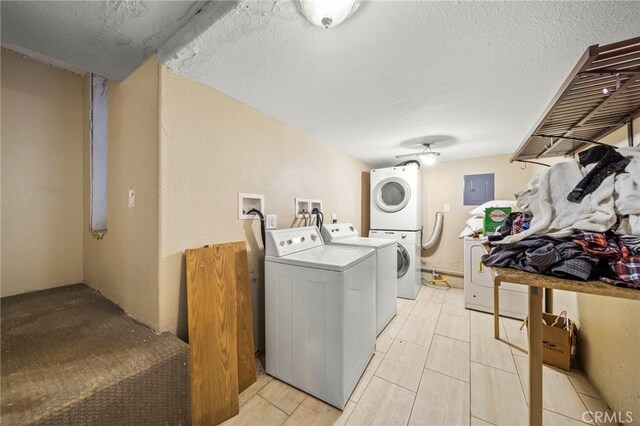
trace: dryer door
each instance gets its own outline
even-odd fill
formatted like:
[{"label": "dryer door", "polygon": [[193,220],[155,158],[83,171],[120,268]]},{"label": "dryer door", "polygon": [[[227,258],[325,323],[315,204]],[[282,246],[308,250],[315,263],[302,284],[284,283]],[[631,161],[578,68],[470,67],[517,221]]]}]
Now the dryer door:
[{"label": "dryer door", "polygon": [[386,212],[393,213],[400,211],[408,204],[411,196],[411,191],[409,186],[403,179],[396,177],[390,177],[383,180],[376,185],[374,192],[374,200],[377,207]]},{"label": "dryer door", "polygon": [[397,278],[401,278],[406,274],[409,269],[411,265],[410,257],[408,252],[405,247],[398,243],[397,246]]}]

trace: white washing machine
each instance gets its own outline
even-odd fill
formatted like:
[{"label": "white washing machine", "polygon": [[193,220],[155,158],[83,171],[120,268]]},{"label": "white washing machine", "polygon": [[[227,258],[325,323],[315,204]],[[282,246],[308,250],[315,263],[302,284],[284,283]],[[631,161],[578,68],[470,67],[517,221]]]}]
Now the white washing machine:
[{"label": "white washing machine", "polygon": [[386,326],[397,313],[397,269],[396,242],[386,239],[360,237],[358,231],[352,224],[346,223],[330,224],[324,226],[321,232],[326,244],[335,244],[345,246],[372,248],[376,250],[376,334],[379,335]]},{"label": "white washing machine", "polygon": [[421,231],[391,231],[371,230],[368,237],[390,239],[396,241],[397,273],[397,296],[401,298],[416,299],[421,286]]},{"label": "white washing machine", "polygon": [[370,228],[378,230],[421,230],[422,224],[420,198],[420,175],[418,165],[411,164],[404,166],[371,170],[370,176],[371,192],[370,197],[371,201],[370,212]]},{"label": "white washing machine", "polygon": [[375,351],[375,269],[376,265],[375,250],[368,248],[325,245],[316,226],[270,231],[266,232],[265,273],[266,366],[267,373],[308,393],[342,410]]}]

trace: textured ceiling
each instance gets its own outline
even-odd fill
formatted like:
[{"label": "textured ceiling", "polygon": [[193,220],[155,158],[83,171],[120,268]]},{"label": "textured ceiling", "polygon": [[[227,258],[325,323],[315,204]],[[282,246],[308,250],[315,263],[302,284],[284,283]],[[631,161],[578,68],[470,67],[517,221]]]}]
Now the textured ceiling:
[{"label": "textured ceiling", "polygon": [[640,35],[640,2],[588,2],[523,2],[365,1],[348,21],[330,30],[314,27],[301,17],[292,1],[164,1],[108,1],[4,1],[0,2],[2,43],[29,54],[42,55],[72,68],[94,72],[120,82],[148,56],[159,48],[161,62],[176,70],[376,166],[396,163],[394,156],[408,153],[423,140],[448,141],[434,148],[442,153],[442,161],[514,152],[587,46],[594,44],[605,44]]},{"label": "textured ceiling", "polygon": [[408,140],[437,135],[457,142],[436,149],[442,151],[442,160],[512,153],[526,135],[586,48],[592,44],[605,44],[640,35],[640,4],[636,2],[490,2],[368,1],[345,23],[330,30],[314,27],[303,19],[292,2],[250,2],[239,5],[207,27],[194,32],[192,39],[176,48],[160,50],[161,60],[170,67],[376,166],[393,164],[395,155],[411,152]]},{"label": "textured ceiling", "polygon": [[60,64],[67,64],[71,67],[96,73],[117,81],[121,81],[162,45],[195,14],[204,2],[198,1],[1,1],[0,6],[2,43],[8,47],[31,55],[48,57]]}]

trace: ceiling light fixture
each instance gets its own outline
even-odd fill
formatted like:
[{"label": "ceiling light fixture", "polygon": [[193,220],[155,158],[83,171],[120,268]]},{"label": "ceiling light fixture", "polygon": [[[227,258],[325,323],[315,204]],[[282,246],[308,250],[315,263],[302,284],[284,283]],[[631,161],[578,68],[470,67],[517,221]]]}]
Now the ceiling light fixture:
[{"label": "ceiling light fixture", "polygon": [[430,156],[422,155],[419,157],[421,162],[426,165],[431,165],[435,164],[437,157],[435,156]]},{"label": "ceiling light fixture", "polygon": [[404,154],[396,156],[396,158],[402,158],[417,157],[423,164],[427,165],[431,165],[435,164],[436,160],[441,154],[440,152],[433,151],[431,147],[431,143],[423,143],[424,148],[422,152],[408,154]]},{"label": "ceiling light fixture", "polygon": [[418,157],[423,164],[427,165],[431,165],[435,164],[436,160],[440,155],[440,152],[438,152],[432,151],[430,144],[425,144],[425,150],[421,153],[418,154]]},{"label": "ceiling light fixture", "polygon": [[306,19],[314,25],[321,26],[327,29],[338,25],[354,13],[360,4],[360,0],[297,0],[297,4],[301,12]]}]

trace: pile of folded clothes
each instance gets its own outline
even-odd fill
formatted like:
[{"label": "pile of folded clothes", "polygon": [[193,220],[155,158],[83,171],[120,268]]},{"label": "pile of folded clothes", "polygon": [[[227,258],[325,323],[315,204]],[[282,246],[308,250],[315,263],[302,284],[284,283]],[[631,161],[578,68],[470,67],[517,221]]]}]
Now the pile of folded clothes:
[{"label": "pile of folded clothes", "polygon": [[481,259],[486,266],[508,267],[536,273],[580,280],[597,279],[616,285],[640,289],[640,148],[615,148],[608,146],[597,146],[579,154],[578,160],[571,159],[553,166],[536,176],[523,190],[516,194],[518,206],[523,212],[510,214],[497,235],[489,236],[489,241],[495,248]]}]

